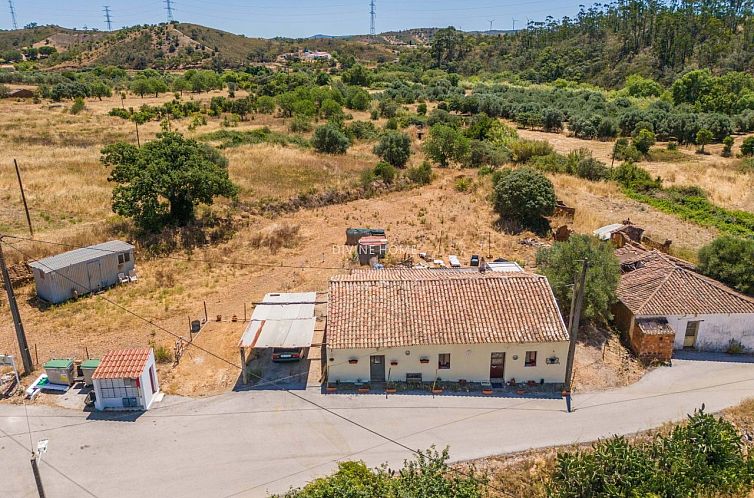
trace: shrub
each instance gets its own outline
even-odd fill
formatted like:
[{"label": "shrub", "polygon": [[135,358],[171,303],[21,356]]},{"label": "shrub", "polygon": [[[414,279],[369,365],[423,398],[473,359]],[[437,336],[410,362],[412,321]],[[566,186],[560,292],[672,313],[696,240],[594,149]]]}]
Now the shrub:
[{"label": "shrub", "polygon": [[311,131],[313,128],[312,124],[309,118],[301,115],[296,115],[289,124],[289,131],[297,133],[302,133]]},{"label": "shrub", "polygon": [[542,116],[541,120],[543,129],[549,132],[558,132],[562,130],[564,117],[562,112],[559,110],[551,108],[547,108],[542,112]]},{"label": "shrub", "polygon": [[754,156],[754,136],[751,136],[744,139],[740,148],[740,151],[743,156]]},{"label": "shrub", "polygon": [[428,161],[423,161],[421,165],[411,168],[407,170],[406,174],[411,181],[417,184],[422,185],[430,184],[434,176],[431,165]]},{"label": "shrub", "polygon": [[361,139],[370,140],[376,138],[378,135],[377,127],[370,121],[354,121],[346,127],[346,132],[349,137],[353,139]]},{"label": "shrub", "polygon": [[516,170],[505,170],[505,173],[493,174],[494,186],[494,208],[501,217],[508,217],[530,227],[537,226],[541,221],[542,217],[551,215],[554,211],[556,199],[553,184],[545,176],[533,169],[524,167]]},{"label": "shrub", "polygon": [[396,131],[390,131],[385,133],[381,136],[379,141],[374,148],[374,153],[383,160],[396,167],[404,167],[410,157],[411,151],[411,140],[407,134]]},{"label": "shrub", "polygon": [[319,127],[315,130],[312,140],[312,146],[319,152],[334,154],[344,154],[350,145],[350,139],[335,125],[330,123]]},{"label": "shrub", "polygon": [[375,166],[374,171],[375,177],[378,177],[383,180],[384,183],[389,184],[393,183],[397,175],[397,169],[393,165],[383,161],[381,161]]},{"label": "shrub", "polygon": [[78,114],[85,109],[85,103],[82,97],[76,97],[69,111],[70,113],[74,115]]},{"label": "shrub", "polygon": [[511,152],[512,160],[517,163],[526,162],[533,157],[540,156],[544,156],[552,153],[554,149],[548,142],[536,140],[520,140],[511,143],[509,146]]},{"label": "shrub", "polygon": [[619,138],[616,142],[613,149],[613,157],[618,160],[625,161],[631,161],[636,162],[640,161],[643,156],[636,148],[634,145],[629,143],[628,139],[624,138]]},{"label": "shrub", "polygon": [[705,145],[711,142],[713,138],[712,132],[706,128],[702,128],[696,133],[695,142],[699,147],[699,151],[698,152],[703,154]]},{"label": "shrub", "polygon": [[539,249],[536,258],[537,266],[548,279],[562,311],[566,314],[570,309],[573,290],[572,284],[581,270],[581,263],[585,258],[589,260],[589,268],[586,279],[582,316],[586,319],[594,319],[606,322],[611,319],[610,307],[617,301],[616,291],[620,275],[620,265],[611,243],[602,241],[593,236],[583,235],[572,235],[566,242],[557,242],[551,247]]},{"label": "shrub", "polygon": [[469,140],[459,131],[449,126],[442,124],[436,124],[430,128],[429,135],[423,146],[424,151],[428,158],[436,162],[442,167],[446,167],[451,160],[460,162],[465,158],[469,148]]},{"label": "shrub", "polygon": [[754,296],[754,239],[746,239],[729,236],[722,236],[701,248],[699,252],[699,272],[720,281],[742,293]]},{"label": "shrub", "polygon": [[417,114],[421,116],[422,116],[426,115],[427,111],[427,104],[422,102],[417,105]]},{"label": "shrub", "polygon": [[173,361],[173,352],[167,347],[163,345],[159,345],[154,347],[155,361],[158,363],[169,363]]},{"label": "shrub", "polygon": [[510,160],[510,156],[506,150],[496,147],[487,141],[471,140],[468,153],[463,160],[464,166],[471,167],[477,167],[485,165],[490,166],[499,166]]},{"label": "shrub", "polygon": [[455,180],[454,185],[454,189],[459,192],[467,192],[471,187],[473,183],[472,179],[468,177],[462,177]]},{"label": "shrub", "polygon": [[732,155],[732,149],[734,142],[734,138],[729,135],[728,135],[722,141],[723,145],[723,149],[721,155],[724,157],[731,157]]},{"label": "shrub", "polygon": [[604,180],[610,178],[610,169],[602,162],[592,157],[589,157],[582,159],[577,163],[576,170],[576,174],[578,177],[593,181]]},{"label": "shrub", "polygon": [[630,161],[626,161],[613,170],[612,174],[612,178],[624,187],[639,190],[643,190],[649,188],[661,188],[661,183],[659,178],[653,179],[649,172]]},{"label": "shrub", "polygon": [[656,143],[655,136],[654,132],[646,128],[643,128],[638,131],[633,139],[633,144],[636,149],[641,153],[645,155],[649,153],[650,148]]}]

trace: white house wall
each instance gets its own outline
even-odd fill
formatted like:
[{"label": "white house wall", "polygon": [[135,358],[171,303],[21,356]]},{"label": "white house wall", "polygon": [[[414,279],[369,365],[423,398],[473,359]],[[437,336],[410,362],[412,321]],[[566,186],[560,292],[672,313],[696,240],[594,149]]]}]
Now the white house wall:
[{"label": "white house wall", "polygon": [[684,340],[687,323],[691,321],[700,321],[695,348],[702,351],[727,351],[731,340],[739,341],[747,352],[754,352],[754,314],[716,314],[712,315],[691,315],[669,316],[665,318],[676,332],[674,344],[674,349],[683,349]]},{"label": "white house wall", "polygon": [[[136,408],[145,410],[149,409],[153,401],[155,396],[159,391],[159,382],[156,371],[154,353],[151,352],[144,369],[139,377],[139,385],[138,390],[140,407]],[[124,409],[122,401],[122,398],[107,398],[103,397],[100,383],[102,379],[93,379],[93,385],[95,392],[95,408],[98,410],[120,410]],[[155,391],[152,390],[150,375],[150,369],[154,369]]]},{"label": "white house wall", "polygon": [[[518,383],[532,380],[538,382],[542,379],[548,383],[562,383],[564,379],[568,348],[568,342],[517,344],[482,344],[435,346],[412,346],[396,348],[368,349],[328,349],[328,382],[368,382],[370,378],[370,355],[385,355],[385,380],[405,381],[407,373],[421,373],[424,381],[432,381],[439,377],[444,381],[455,381],[462,379],[472,382],[489,382],[491,352],[506,352],[504,377],[507,382],[514,377]],[[438,356],[442,353],[450,353],[450,369],[438,369]],[[537,365],[532,367],[524,366],[526,351],[537,351]],[[547,364],[546,358],[554,356],[558,358],[558,364]],[[349,364],[348,359],[358,358],[358,364]],[[428,357],[430,362],[423,364],[419,361],[423,357]],[[397,365],[390,365],[393,360],[398,361]]]}]

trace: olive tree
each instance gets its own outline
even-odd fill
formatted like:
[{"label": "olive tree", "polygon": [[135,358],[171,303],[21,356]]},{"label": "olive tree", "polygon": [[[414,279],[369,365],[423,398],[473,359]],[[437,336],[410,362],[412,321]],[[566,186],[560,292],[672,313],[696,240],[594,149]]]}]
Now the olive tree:
[{"label": "olive tree", "polygon": [[381,136],[379,141],[374,148],[374,153],[388,163],[396,167],[404,167],[408,160],[411,153],[411,140],[407,134],[396,131],[388,131]]},{"label": "olive tree", "polygon": [[494,176],[494,208],[501,217],[507,217],[530,227],[537,226],[541,221],[542,217],[551,215],[554,211],[556,202],[555,190],[551,181],[538,171],[528,168],[520,168],[515,170],[503,170]]}]

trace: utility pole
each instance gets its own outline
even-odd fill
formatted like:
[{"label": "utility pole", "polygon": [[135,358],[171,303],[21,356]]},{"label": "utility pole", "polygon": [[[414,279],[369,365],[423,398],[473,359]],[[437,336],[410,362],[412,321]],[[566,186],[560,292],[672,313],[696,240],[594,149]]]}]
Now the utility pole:
[{"label": "utility pole", "polygon": [[165,0],[164,2],[166,6],[167,17],[167,21],[171,23],[174,19],[173,14],[173,7],[172,0]]},{"label": "utility pole", "polygon": [[31,238],[34,238],[34,234],[31,220],[24,189],[23,186],[19,167],[16,159],[14,157],[14,164],[19,184],[21,195],[25,210],[26,216]]},{"label": "utility pole", "polygon": [[16,30],[18,29],[13,1],[14,0],[8,0],[10,11],[12,22],[13,29]]},{"label": "utility pole", "polygon": [[588,259],[584,259],[579,282],[575,285],[572,298],[572,304],[570,312],[569,327],[570,341],[564,383],[564,396],[566,400],[567,410],[570,414],[571,410],[571,393],[573,372],[573,368],[577,336],[583,304],[584,299],[586,275],[589,267]]},{"label": "utility pole", "polygon": [[515,24],[517,20],[518,19],[512,18],[512,31],[516,32],[515,31]]},{"label": "utility pole", "polygon": [[374,36],[375,34],[375,18],[376,14],[375,7],[375,0],[370,0],[370,35]]},{"label": "utility pole", "polygon": [[106,23],[108,31],[112,31],[111,22],[110,7],[108,6],[104,6],[104,10]]},{"label": "utility pole", "polygon": [[9,306],[14,324],[19,348],[24,368],[24,374],[27,375],[33,371],[32,361],[18,307],[7,267],[6,266],[2,249],[2,238],[0,235],[0,266],[8,299]]},{"label": "utility pole", "polygon": [[31,459],[31,464],[39,497],[40,498],[45,498],[45,494],[38,465],[37,454],[33,452]]},{"label": "utility pole", "polygon": [[492,20],[489,20],[489,31],[492,32],[494,19],[490,19]]}]

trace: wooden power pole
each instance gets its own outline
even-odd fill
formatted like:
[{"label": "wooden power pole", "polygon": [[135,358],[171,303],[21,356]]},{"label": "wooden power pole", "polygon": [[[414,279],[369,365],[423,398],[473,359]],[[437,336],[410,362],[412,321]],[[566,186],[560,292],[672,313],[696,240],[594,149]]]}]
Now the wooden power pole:
[{"label": "wooden power pole", "polygon": [[574,360],[578,331],[585,293],[585,282],[589,264],[588,260],[584,259],[580,277],[578,282],[574,289],[572,304],[570,312],[569,327],[570,341],[564,383],[564,396],[566,400],[567,412],[571,413],[571,394],[573,371]]},{"label": "wooden power pole", "polygon": [[10,276],[5,262],[2,249],[2,237],[0,237],[0,266],[8,299],[9,306],[14,324],[24,369],[24,374],[27,375],[33,371],[33,365],[25,334],[14,292],[10,279]]},{"label": "wooden power pole", "polygon": [[35,238],[34,237],[33,229],[27,202],[23,185],[19,167],[16,159],[14,159],[14,164],[19,184],[20,190],[21,195],[25,210],[26,217],[30,233],[31,238]]}]

